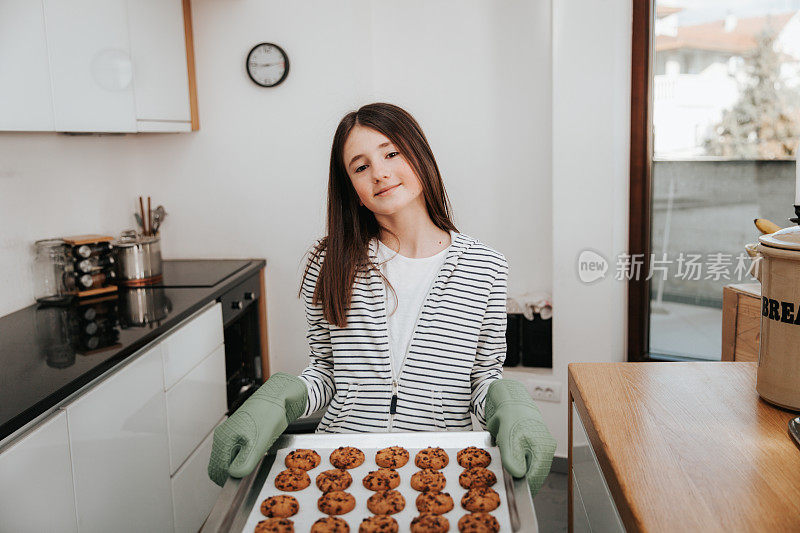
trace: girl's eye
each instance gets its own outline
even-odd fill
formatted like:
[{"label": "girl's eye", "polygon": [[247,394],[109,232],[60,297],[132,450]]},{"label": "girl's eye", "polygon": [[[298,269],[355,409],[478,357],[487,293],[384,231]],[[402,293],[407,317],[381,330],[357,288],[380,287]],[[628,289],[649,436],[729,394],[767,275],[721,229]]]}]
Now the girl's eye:
[{"label": "girl's eye", "polygon": [[399,153],[399,152],[394,151],[396,152],[391,152],[388,154],[387,155],[388,158],[392,158],[400,154]]},{"label": "girl's eye", "polygon": [[358,173],[366,169],[366,165],[362,165],[358,167],[353,171],[356,173]]}]

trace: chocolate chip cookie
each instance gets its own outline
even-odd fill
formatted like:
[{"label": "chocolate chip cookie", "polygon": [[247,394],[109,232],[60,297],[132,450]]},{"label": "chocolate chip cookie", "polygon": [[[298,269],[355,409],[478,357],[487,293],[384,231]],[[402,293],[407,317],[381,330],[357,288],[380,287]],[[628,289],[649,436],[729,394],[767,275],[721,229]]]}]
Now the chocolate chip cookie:
[{"label": "chocolate chip cookie", "polygon": [[267,517],[287,517],[295,515],[299,509],[298,501],[292,496],[288,495],[277,495],[268,498],[263,501],[260,507],[261,513]]},{"label": "chocolate chip cookie", "polygon": [[325,470],[316,476],[316,485],[322,492],[337,491],[342,491],[347,489],[352,483],[352,476],[345,470],[337,469]]},{"label": "chocolate chip cookie", "polygon": [[420,513],[444,514],[453,509],[454,505],[452,497],[447,492],[422,492],[416,499],[416,506]]},{"label": "chocolate chip cookie", "polygon": [[493,516],[487,513],[479,512],[464,515],[458,522],[458,528],[461,533],[499,533],[500,527],[498,520]]},{"label": "chocolate chip cookie", "polygon": [[255,528],[254,533],[294,533],[293,521],[286,518],[268,518],[270,519],[259,521]]},{"label": "chocolate chip cookie", "polygon": [[436,447],[428,447],[418,452],[415,458],[415,464],[420,468],[429,468],[438,470],[447,466],[449,462],[449,458],[447,454],[443,449]]},{"label": "chocolate chip cookie", "polygon": [[296,468],[288,468],[277,475],[275,479],[275,485],[279,490],[286,491],[298,491],[304,489],[310,485],[310,479],[306,471]]},{"label": "chocolate chip cookie", "polygon": [[349,469],[358,467],[364,462],[365,458],[364,453],[359,449],[352,447],[339,447],[330,454],[330,461],[333,466],[340,469]]},{"label": "chocolate chip cookie", "polygon": [[393,517],[386,515],[376,515],[364,519],[361,523],[359,529],[359,533],[398,533],[399,529],[398,523]]},{"label": "chocolate chip cookie", "polygon": [[497,481],[495,474],[486,468],[482,467],[473,467],[463,471],[459,477],[459,483],[463,488],[468,489],[480,487],[489,487],[495,484]]},{"label": "chocolate chip cookie", "polygon": [[499,495],[492,489],[488,487],[480,487],[471,489],[462,497],[461,504],[465,509],[475,512],[488,512],[497,508],[500,503]]},{"label": "chocolate chip cookie", "polygon": [[487,467],[491,462],[491,457],[488,451],[472,446],[463,449],[457,453],[457,461],[462,467],[466,469],[474,467]]},{"label": "chocolate chip cookie", "polygon": [[364,477],[362,482],[365,488],[374,491],[383,491],[396,488],[400,483],[400,476],[394,469],[382,468],[375,471],[370,472]]},{"label": "chocolate chip cookie", "polygon": [[405,506],[405,500],[401,493],[395,490],[388,490],[374,493],[367,501],[367,508],[376,515],[387,515],[394,514],[401,511]]},{"label": "chocolate chip cookie", "polygon": [[437,470],[429,469],[423,469],[412,475],[410,482],[412,488],[418,491],[424,492],[427,491],[440,491],[445,488],[446,482],[445,476]]},{"label": "chocolate chip cookie", "polygon": [[341,518],[328,516],[330,517],[319,518],[312,526],[310,532],[313,533],[349,533],[350,529],[348,524]]},{"label": "chocolate chip cookie", "polygon": [[298,468],[307,471],[314,469],[320,464],[321,459],[319,455],[316,451],[308,449],[297,449],[288,454],[285,459],[285,466],[288,468]]},{"label": "chocolate chip cookie", "polygon": [[375,461],[378,466],[384,468],[390,468],[395,469],[403,466],[409,461],[409,452],[405,449],[399,446],[392,446],[378,451],[375,457]]},{"label": "chocolate chip cookie", "polygon": [[412,520],[410,528],[411,533],[446,533],[449,529],[449,521],[443,515],[427,514],[421,514]]},{"label": "chocolate chip cookie", "polygon": [[350,493],[342,491],[331,491],[323,494],[318,500],[318,509],[322,512],[329,515],[339,515],[348,513],[355,507],[355,499]]}]

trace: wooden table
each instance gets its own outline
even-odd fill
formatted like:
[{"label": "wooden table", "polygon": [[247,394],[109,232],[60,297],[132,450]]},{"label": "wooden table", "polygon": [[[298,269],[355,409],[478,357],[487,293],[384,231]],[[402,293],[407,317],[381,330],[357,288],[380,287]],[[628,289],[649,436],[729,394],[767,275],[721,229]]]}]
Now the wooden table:
[{"label": "wooden table", "polygon": [[800,451],[787,432],[788,421],[799,414],[776,408],[758,398],[755,388],[757,364],[745,362],[699,362],[695,363],[574,363],[569,365],[570,423],[569,439],[570,469],[569,502],[570,531],[574,531],[573,472],[573,427],[573,404],[587,435],[609,493],[623,525],[629,531],[800,531]]}]

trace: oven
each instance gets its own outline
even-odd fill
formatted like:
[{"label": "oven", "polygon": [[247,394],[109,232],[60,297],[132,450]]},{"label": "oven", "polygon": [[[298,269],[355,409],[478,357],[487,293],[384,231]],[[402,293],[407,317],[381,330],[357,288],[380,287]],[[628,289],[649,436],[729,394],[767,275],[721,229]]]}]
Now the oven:
[{"label": "oven", "polygon": [[261,359],[261,341],[258,309],[260,304],[260,274],[257,272],[217,298],[222,305],[226,368],[227,396],[229,414],[236,410],[263,382]]}]

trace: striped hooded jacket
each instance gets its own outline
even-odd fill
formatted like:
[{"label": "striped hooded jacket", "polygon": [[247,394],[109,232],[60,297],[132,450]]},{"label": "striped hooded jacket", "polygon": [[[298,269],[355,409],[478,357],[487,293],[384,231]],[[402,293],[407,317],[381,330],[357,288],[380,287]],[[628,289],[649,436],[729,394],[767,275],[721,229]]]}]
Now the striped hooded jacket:
[{"label": "striped hooded jacket", "polygon": [[[308,403],[303,417],[328,406],[316,432],[359,432],[471,430],[471,411],[485,428],[484,408],[486,393],[491,382],[502,377],[502,366],[506,353],[506,304],[508,264],[503,255],[469,236],[456,232],[444,263],[432,282],[417,319],[407,353],[400,368],[394,368],[387,328],[386,287],[378,272],[358,273],[355,278],[346,326],[340,329],[325,320],[321,306],[311,302],[325,252],[320,253],[316,260],[309,256],[310,265],[301,290],[305,303],[311,364],[299,376],[308,387]],[[377,264],[377,239],[371,239],[368,255]]]}]

